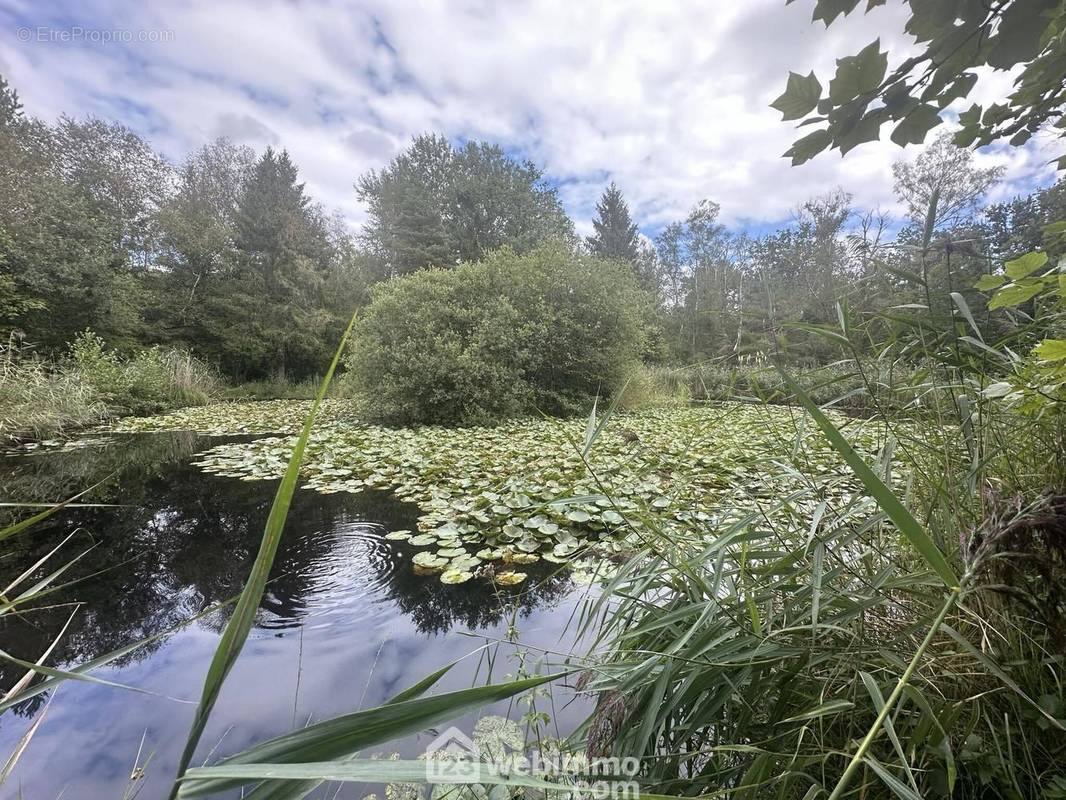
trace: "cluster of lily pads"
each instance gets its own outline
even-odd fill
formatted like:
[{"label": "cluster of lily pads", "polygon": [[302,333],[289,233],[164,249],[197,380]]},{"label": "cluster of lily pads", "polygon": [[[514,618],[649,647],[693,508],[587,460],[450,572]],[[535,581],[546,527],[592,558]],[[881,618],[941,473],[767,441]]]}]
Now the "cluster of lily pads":
[{"label": "cluster of lily pads", "polygon": [[[516,567],[541,561],[571,565],[580,580],[643,546],[651,529],[661,534],[691,537],[696,530],[713,537],[719,509],[780,497],[802,485],[818,487],[813,497],[847,499],[860,489],[833,450],[817,431],[802,429],[802,418],[783,408],[729,403],[703,407],[658,409],[615,415],[585,454],[585,420],[528,419],[485,428],[388,428],[360,423],[344,400],[328,402],[310,437],[303,466],[304,488],[325,493],[387,489],[421,507],[417,531],[394,531],[386,537],[419,549],[412,559],[416,571],[438,573],[443,583],[461,583],[481,574],[503,585],[519,583],[527,576]],[[197,407],[158,417],[124,420],[115,430],[128,431],[191,429],[207,434],[271,433],[251,441],[221,444],[202,453],[194,463],[209,472],[249,481],[281,477],[308,405],[298,400]],[[848,437],[858,449],[875,452],[882,432],[872,426],[853,426]],[[784,454],[802,450],[802,474],[778,462]]]}]

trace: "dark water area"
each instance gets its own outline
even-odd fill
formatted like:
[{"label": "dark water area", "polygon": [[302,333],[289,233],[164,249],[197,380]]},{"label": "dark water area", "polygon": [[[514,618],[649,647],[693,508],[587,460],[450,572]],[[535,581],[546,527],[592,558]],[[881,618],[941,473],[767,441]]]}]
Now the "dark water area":
[{"label": "dark water area", "polygon": [[[526,668],[533,668],[541,649],[573,650],[572,619],[587,596],[552,565],[535,565],[523,586],[501,589],[479,580],[452,587],[411,571],[409,546],[383,538],[388,531],[415,528],[418,509],[383,492],[325,494],[298,490],[255,627],[227,683],[202,740],[196,763],[229,754],[308,722],[377,705],[442,666],[515,631],[523,648],[502,644],[473,655],[446,675],[435,692],[506,680],[521,668],[519,651],[525,647]],[[66,509],[0,547],[0,586],[5,586],[55,548],[61,549],[34,573],[42,577],[78,557],[56,583],[65,586],[17,614],[0,615],[0,650],[33,662],[59,637],[46,664],[67,669],[137,640],[162,633],[239,592],[254,558],[277,483],[243,480],[205,474],[189,464],[194,454],[227,440],[186,433],[111,436],[85,448],[0,457],[0,499],[4,502],[55,502],[103,480],[81,503],[110,504]],[[142,799],[166,796],[195,708],[200,688],[228,612],[223,609],[157,639],[92,674],[154,695],[71,680],[0,715],[0,765],[35,721],[41,723],[1,792],[0,797],[115,799],[135,790]],[[589,712],[590,702],[559,685],[536,709],[551,714],[548,735],[566,734]],[[436,733],[428,731],[378,750],[416,757]],[[22,668],[0,661],[0,695],[24,675]],[[129,779],[139,752],[146,771],[130,788]],[[359,797],[366,787],[346,786],[337,797]],[[502,703],[482,713],[523,713]],[[474,714],[457,725],[469,733]],[[334,797],[336,787],[311,795]]]}]

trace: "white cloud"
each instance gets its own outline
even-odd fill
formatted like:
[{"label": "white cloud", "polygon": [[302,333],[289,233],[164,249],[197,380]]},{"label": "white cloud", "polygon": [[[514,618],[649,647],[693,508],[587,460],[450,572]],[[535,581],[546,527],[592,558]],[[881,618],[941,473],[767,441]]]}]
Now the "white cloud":
[{"label": "white cloud", "polygon": [[[781,155],[798,133],[767,106],[781,90],[789,68],[831,77],[834,57],[852,53],[879,35],[896,60],[908,52],[902,4],[854,15],[828,28],[810,22],[811,3],[764,0],[749,3],[538,0],[522,3],[367,0],[358,4],[269,2],[154,4],[134,10],[114,0],[42,5],[24,0],[10,0],[0,14],[0,66],[21,93],[29,111],[50,119],[63,112],[118,118],[143,134],[173,160],[220,133],[255,146],[287,146],[315,196],[357,223],[364,217],[351,186],[360,173],[381,166],[418,132],[439,131],[454,138],[487,138],[540,164],[559,185],[566,206],[583,231],[604,183],[617,181],[646,230],[680,217],[703,196],[718,201],[727,222],[784,220],[806,197],[840,187],[853,193],[858,206],[896,209],[891,190],[891,161],[907,155],[887,141],[861,146],[843,159],[831,152],[793,170]],[[1007,179],[996,198],[1027,190],[1054,177],[1039,146],[981,154],[982,162],[1006,165]],[[18,40],[19,27],[61,29],[170,30],[169,41],[125,44]],[[1010,76],[998,75],[991,92],[1009,88]]]}]

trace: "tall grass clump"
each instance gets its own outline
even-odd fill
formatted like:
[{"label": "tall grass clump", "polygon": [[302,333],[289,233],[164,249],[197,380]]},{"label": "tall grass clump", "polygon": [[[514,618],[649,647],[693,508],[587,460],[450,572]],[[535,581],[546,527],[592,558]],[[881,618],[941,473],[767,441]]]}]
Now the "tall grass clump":
[{"label": "tall grass clump", "polygon": [[690,388],[684,380],[678,380],[681,370],[669,366],[653,364],[639,364],[631,368],[625,383],[616,395],[616,408],[621,411],[629,411],[646,408],[688,404],[691,400]]},{"label": "tall grass clump", "polygon": [[21,351],[16,345],[0,349],[0,442],[21,437],[43,438],[68,428],[83,426],[99,422],[108,416],[108,408],[99,392],[74,372],[55,369],[52,364]]},{"label": "tall grass clump", "polygon": [[43,438],[126,414],[142,414],[209,402],[219,394],[223,384],[215,370],[187,351],[173,348],[153,347],[126,357],[108,349],[100,337],[87,330],[72,343],[66,356],[58,359],[45,359],[13,341],[0,351],[0,437],[6,440],[21,438]]},{"label": "tall grass clump", "polygon": [[[314,398],[321,379],[311,378],[300,380],[293,380],[280,376],[245,382],[222,389],[221,395],[224,399],[237,400],[266,400],[287,399],[310,400]],[[330,391],[330,395],[337,395],[339,381],[334,381]]]},{"label": "tall grass clump", "polygon": [[[990,496],[972,499],[961,485],[940,486],[921,501],[942,506],[938,512],[913,515],[899,496],[887,492],[892,474],[907,462],[888,456],[900,443],[887,437],[880,462],[867,468],[866,494],[840,498],[831,486],[817,483],[750,508],[722,509],[713,531],[694,527],[690,536],[650,537],[647,549],[617,576],[587,623],[597,632],[600,660],[585,686],[598,697],[596,711],[575,738],[592,754],[641,757],[650,789],[666,794],[741,797],[1042,797],[1066,784],[1062,638],[1066,497],[1044,492],[1005,505]],[[804,453],[799,446],[793,460],[779,467],[803,474]],[[654,531],[652,516],[638,522]]]},{"label": "tall grass clump", "polygon": [[[819,404],[832,404],[833,408],[850,413],[868,415],[879,406],[900,413],[919,411],[930,404],[929,364],[895,362],[865,355],[860,359],[845,359],[826,364],[790,364],[790,372],[795,382]],[[795,395],[767,356],[759,353],[735,358],[701,362],[689,365],[647,367],[647,374],[660,394],[689,397],[696,402],[739,401],[764,404],[787,404],[795,402]]]},{"label": "tall grass clump", "polygon": [[[590,752],[641,757],[649,789],[669,794],[756,798],[1037,798],[1066,796],[1066,710],[1063,680],[1066,607],[1066,414],[1056,388],[1066,354],[1046,345],[1062,327],[1062,297],[1048,297],[1029,313],[1009,315],[1002,339],[988,341],[962,301],[955,299],[950,316],[923,313],[852,320],[842,308],[839,326],[821,332],[841,346],[842,395],[812,399],[803,384],[785,372],[763,384],[799,406],[795,444],[762,468],[804,475],[805,438],[814,427],[827,437],[865,486],[863,494],[840,496],[832,485],[810,481],[795,493],[742,508],[719,509],[711,529],[693,525],[690,536],[650,536],[645,550],[621,571],[585,621],[598,635],[599,665],[585,683],[597,695],[597,709],[575,738]],[[861,459],[817,407],[840,404],[847,393],[864,396],[865,411],[885,431],[880,456],[873,464]],[[870,349],[873,328],[883,337]],[[655,532],[651,516],[640,525]]]}]

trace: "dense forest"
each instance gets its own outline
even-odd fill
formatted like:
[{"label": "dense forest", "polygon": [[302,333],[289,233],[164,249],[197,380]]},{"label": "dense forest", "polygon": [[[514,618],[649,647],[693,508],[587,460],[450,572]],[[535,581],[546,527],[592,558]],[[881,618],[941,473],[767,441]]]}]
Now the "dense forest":
[{"label": "dense forest", "polygon": [[[322,374],[350,311],[367,303],[374,286],[392,277],[479,261],[503,247],[520,256],[546,244],[626,265],[649,300],[648,335],[641,357],[650,362],[687,364],[711,359],[740,360],[781,353],[806,366],[836,357],[824,340],[803,331],[802,326],[835,323],[839,301],[859,313],[924,300],[924,293],[907,275],[926,271],[932,295],[960,290],[976,313],[984,307],[974,282],[1004,261],[1042,246],[1042,227],[1066,216],[1066,184],[1061,183],[1006,203],[984,204],[999,173],[974,166],[971,153],[943,135],[915,159],[894,165],[894,191],[910,217],[901,224],[878,209],[858,209],[840,189],[811,197],[782,229],[757,237],[730,228],[718,219],[727,198],[708,198],[650,239],[641,233],[618,186],[605,187],[590,237],[579,239],[549,180],[535,164],[514,160],[491,142],[453,143],[435,133],[419,136],[384,168],[354,177],[354,190],[369,210],[367,223],[356,233],[310,196],[287,152],[269,148],[260,154],[222,139],[207,143],[174,166],[129,128],[107,120],[62,118],[52,125],[24,115],[15,89],[0,83],[0,143],[4,186],[0,196],[0,320],[5,338],[25,356],[60,357],[87,329],[123,355],[154,345],[181,348],[215,366],[232,382],[269,378],[300,379]],[[921,238],[928,223],[934,235],[923,253]]]}]

